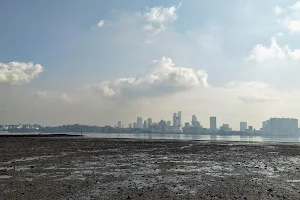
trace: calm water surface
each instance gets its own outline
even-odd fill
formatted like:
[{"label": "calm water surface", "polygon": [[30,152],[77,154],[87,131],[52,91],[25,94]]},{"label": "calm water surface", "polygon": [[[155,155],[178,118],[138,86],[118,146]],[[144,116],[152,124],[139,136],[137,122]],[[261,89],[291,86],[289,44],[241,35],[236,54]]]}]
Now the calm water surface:
[{"label": "calm water surface", "polygon": [[281,136],[251,136],[229,135],[225,135],[227,136],[219,135],[208,135],[186,134],[162,134],[140,133],[85,133],[83,134],[87,137],[100,138],[113,138],[136,139],[164,139],[187,140],[195,140],[218,141],[226,141],[249,142],[300,142],[300,137],[295,136],[293,137],[289,136],[285,137]]},{"label": "calm water surface", "polygon": [[[285,136],[287,137],[281,136],[252,136],[230,135],[209,135],[187,134],[174,134],[166,133],[168,134],[150,133],[83,133],[84,137],[95,138],[112,138],[135,139],[140,139],[173,140],[191,140],[214,141],[221,141],[244,142],[285,142],[296,143],[300,142],[300,137],[296,136]],[[0,132],[0,135],[5,135],[9,133]],[[22,133],[24,134],[39,134],[37,133]],[[70,134],[76,134],[80,135],[80,133],[67,133]],[[18,135],[23,135],[20,132]],[[54,134],[59,134],[58,132]]]}]

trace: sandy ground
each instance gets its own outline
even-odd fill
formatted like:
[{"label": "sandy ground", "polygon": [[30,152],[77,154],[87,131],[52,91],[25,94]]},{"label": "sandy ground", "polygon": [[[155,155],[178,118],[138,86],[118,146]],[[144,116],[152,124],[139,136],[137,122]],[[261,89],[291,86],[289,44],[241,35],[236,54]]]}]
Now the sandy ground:
[{"label": "sandy ground", "polygon": [[143,140],[105,139],[77,138],[0,138],[0,199],[82,199],[86,200],[91,199],[300,199],[300,146],[295,144],[269,144],[217,143],[194,141],[165,141]]}]

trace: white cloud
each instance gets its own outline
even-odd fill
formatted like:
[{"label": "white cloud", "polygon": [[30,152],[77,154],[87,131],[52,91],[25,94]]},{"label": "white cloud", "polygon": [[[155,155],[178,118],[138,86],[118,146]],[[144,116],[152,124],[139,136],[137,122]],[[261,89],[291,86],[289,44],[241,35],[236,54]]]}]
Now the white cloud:
[{"label": "white cloud", "polygon": [[50,91],[44,90],[40,90],[35,93],[35,96],[39,99],[48,102],[72,102],[73,100],[73,98],[68,94],[64,92],[59,91],[55,91],[49,90]]},{"label": "white cloud", "polygon": [[274,8],[274,12],[278,15],[282,14],[284,10],[282,7],[278,6],[277,6]]},{"label": "white cloud", "polygon": [[300,49],[292,49],[287,45],[286,44],[283,48],[278,45],[275,37],[272,37],[270,46],[265,46],[261,44],[256,45],[252,50],[246,60],[247,61],[253,60],[259,63],[261,63],[265,61],[271,60],[296,60],[300,61]]},{"label": "white cloud", "polygon": [[28,63],[16,62],[10,62],[8,63],[0,63],[0,83],[8,83],[14,85],[19,85],[28,83],[38,76],[43,70],[43,67],[39,64]]},{"label": "white cloud", "polygon": [[181,5],[180,3],[180,5],[176,7],[177,6],[165,7],[161,6],[153,7],[149,9],[148,8],[144,14],[145,19],[149,22],[153,23],[157,23],[161,24],[164,23],[171,22],[175,21],[178,17],[176,12],[179,8]]},{"label": "white cloud", "polygon": [[265,102],[275,101],[279,99],[277,97],[267,96],[263,94],[250,94],[248,95],[244,95],[239,97],[240,100],[246,103],[250,103]]},{"label": "white cloud", "polygon": [[166,24],[169,24],[177,20],[178,16],[176,12],[180,8],[181,4],[181,2],[178,6],[174,6],[168,7],[158,6],[147,9],[145,13],[143,13],[143,16],[147,24],[143,26],[144,30],[152,32],[153,35],[156,35],[162,32],[166,29]]},{"label": "white cloud", "polygon": [[92,88],[107,97],[140,97],[155,96],[176,93],[189,90],[198,86],[203,87],[208,86],[207,79],[207,75],[205,71],[201,70],[195,70],[190,68],[176,67],[172,60],[164,57],[160,60],[154,60],[149,67],[146,73],[140,76],[133,78],[123,78],[111,81],[105,81],[99,84],[94,85]]},{"label": "white cloud", "polygon": [[46,91],[38,91],[37,90],[36,95],[39,99],[46,99],[48,96],[48,92]]},{"label": "white cloud", "polygon": [[60,95],[60,100],[64,102],[71,102],[72,100],[72,99],[68,94],[64,93]]},{"label": "white cloud", "polygon": [[[291,34],[293,34],[300,33],[300,1],[296,1],[295,3],[290,6],[283,8],[278,6],[274,9],[275,13],[279,15],[284,13],[283,17],[277,21]],[[284,12],[285,11],[287,12]]]},{"label": "white cloud", "polygon": [[298,19],[286,18],[283,22],[283,26],[285,26],[285,28],[292,34],[296,34],[294,33],[300,32],[300,19],[296,20]]},{"label": "white cloud", "polygon": [[102,20],[96,25],[100,28],[104,25],[105,21],[103,20]]},{"label": "white cloud", "polygon": [[296,1],[291,7],[290,5],[290,9],[296,11],[300,11],[300,1]]},{"label": "white cloud", "polygon": [[151,24],[147,24],[143,26],[144,30],[148,30],[149,31],[153,30],[153,26]]},{"label": "white cloud", "polygon": [[245,103],[251,103],[268,102],[280,100],[280,92],[268,85],[268,84],[261,82],[251,81],[253,82],[231,82],[227,84],[227,89],[233,90],[238,96],[238,99]]}]

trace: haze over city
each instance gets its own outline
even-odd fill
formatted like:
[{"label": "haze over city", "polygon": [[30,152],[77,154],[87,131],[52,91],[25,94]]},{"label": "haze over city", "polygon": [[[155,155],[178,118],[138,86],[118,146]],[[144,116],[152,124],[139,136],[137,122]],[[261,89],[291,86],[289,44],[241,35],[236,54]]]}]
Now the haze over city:
[{"label": "haze over city", "polygon": [[136,116],[151,117],[155,122],[163,119],[172,120],[172,113],[178,110],[182,111],[182,122],[189,121],[192,115],[196,115],[202,126],[209,127],[209,116],[217,116],[219,126],[224,123],[229,124],[234,129],[239,129],[240,121],[246,121],[255,127],[260,128],[263,121],[272,117],[300,118],[299,68],[300,64],[300,1],[270,0],[260,1],[256,0],[212,1],[138,1],[101,1],[91,0],[88,4],[78,0],[52,1],[35,1],[27,2],[7,1],[2,3],[0,10],[1,37],[0,42],[0,124],[18,124],[35,123],[45,125],[78,124],[113,125],[120,119],[126,125],[136,120]]}]

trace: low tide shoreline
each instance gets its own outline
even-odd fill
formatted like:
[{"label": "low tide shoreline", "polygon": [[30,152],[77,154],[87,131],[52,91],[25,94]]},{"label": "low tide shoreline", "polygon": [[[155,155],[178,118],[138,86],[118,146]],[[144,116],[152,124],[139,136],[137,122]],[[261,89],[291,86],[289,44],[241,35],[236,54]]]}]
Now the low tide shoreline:
[{"label": "low tide shoreline", "polygon": [[214,142],[167,140],[162,141],[156,140],[145,140],[111,139],[66,137],[2,137],[0,143],[0,199],[150,199],[283,199],[300,199],[300,146],[292,144],[269,144],[259,143],[243,145],[237,142]]},{"label": "low tide shoreline", "polygon": [[78,135],[74,134],[24,134],[16,133],[18,134],[13,134],[9,133],[11,134],[0,134],[0,138],[18,137],[20,138],[25,137],[81,137],[81,135],[77,134]]}]

